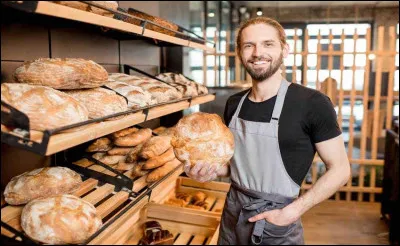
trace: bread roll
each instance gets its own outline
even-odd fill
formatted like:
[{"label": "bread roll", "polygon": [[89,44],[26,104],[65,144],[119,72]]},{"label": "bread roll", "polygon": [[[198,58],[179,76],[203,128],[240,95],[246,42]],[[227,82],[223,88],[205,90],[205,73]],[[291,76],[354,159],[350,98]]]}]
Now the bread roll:
[{"label": "bread roll", "polygon": [[14,77],[17,82],[26,84],[48,86],[57,89],[74,89],[93,88],[101,86],[107,83],[108,75],[105,69],[101,66],[93,61],[77,58],[41,58],[34,61],[30,61],[26,62],[15,70]]},{"label": "bread roll", "polygon": [[134,148],[126,148],[116,147],[114,148],[113,148],[106,153],[109,155],[126,155]]},{"label": "bread roll", "polygon": [[112,136],[114,139],[120,137],[122,137],[136,132],[140,129],[138,129],[134,127],[130,127],[132,128],[127,128],[116,132],[112,134]]},{"label": "bread roll", "polygon": [[123,137],[116,138],[114,142],[115,145],[123,147],[132,147],[140,144],[146,141],[150,138],[151,138],[152,132],[152,130],[148,128],[143,128],[145,129],[140,129],[140,130],[132,134],[127,135]]},{"label": "bread roll", "polygon": [[212,165],[227,165],[234,152],[234,138],[228,127],[225,126],[220,117],[216,114],[211,114],[198,112],[183,117],[177,124],[175,133],[171,141],[177,159],[183,162],[189,162],[192,166],[199,162],[203,162]]},{"label": "bread roll", "polygon": [[199,192],[194,193],[192,199],[193,197],[193,203],[202,202],[207,198],[207,195],[203,192],[197,191]]},{"label": "bread roll", "polygon": [[111,140],[106,137],[101,138],[97,139],[90,145],[89,145],[85,152],[91,152],[106,151],[110,150],[112,148],[112,144]]},{"label": "bread roll", "polygon": [[21,216],[21,225],[26,234],[31,238],[37,241],[48,244],[77,244],[82,243],[102,227],[102,219],[96,212],[96,208],[88,202],[73,195],[60,195],[36,200],[29,203],[23,208]]},{"label": "bread roll", "polygon": [[171,147],[164,153],[158,156],[153,157],[147,160],[144,166],[143,165],[143,169],[147,170],[148,169],[153,169],[159,167],[163,165],[167,162],[170,161],[175,158],[174,152],[172,147]]},{"label": "bread roll", "polygon": [[55,90],[51,88],[42,86],[34,86],[25,84],[9,83],[3,83],[1,86],[1,96],[2,100],[22,112],[28,116],[31,130],[41,130],[52,129],[88,120],[89,113],[86,107],[81,103],[72,97],[60,91]]},{"label": "bread roll", "polygon": [[118,164],[120,162],[124,162],[126,158],[126,156],[122,155],[107,155],[103,157],[99,160],[99,161],[107,165],[111,165],[110,166]]},{"label": "bread roll", "polygon": [[181,164],[181,162],[175,158],[175,159],[166,163],[162,166],[156,169],[155,169],[151,172],[150,172],[146,178],[146,182],[151,183],[159,180],[166,175],[172,171]]},{"label": "bread roll", "polygon": [[[89,118],[94,119],[110,115],[121,112],[128,111],[128,106],[126,100],[121,96],[117,95],[114,91],[102,88],[92,88],[94,89],[71,90],[65,92],[73,97],[84,105],[88,109],[89,113]],[[112,117],[115,119],[120,118],[119,116],[117,117]]]},{"label": "bread roll", "polygon": [[10,182],[6,186],[4,194],[6,202],[12,205],[18,205],[25,204],[32,200],[49,196],[63,194],[72,193],[78,189],[82,182],[81,176],[77,173],[70,169],[65,167],[46,167],[27,172],[12,178]]},{"label": "bread roll", "polygon": [[171,146],[171,137],[165,136],[156,136],[149,139],[149,140],[145,142],[139,156],[145,159],[149,159],[153,157],[158,156],[162,154],[168,150]]},{"label": "bread roll", "polygon": [[128,100],[128,107],[138,108],[143,107],[145,107],[152,104],[152,97],[150,93],[137,86],[133,86],[123,82],[116,81],[110,80],[114,82],[111,82],[107,83],[106,86],[116,91],[127,98]]}]

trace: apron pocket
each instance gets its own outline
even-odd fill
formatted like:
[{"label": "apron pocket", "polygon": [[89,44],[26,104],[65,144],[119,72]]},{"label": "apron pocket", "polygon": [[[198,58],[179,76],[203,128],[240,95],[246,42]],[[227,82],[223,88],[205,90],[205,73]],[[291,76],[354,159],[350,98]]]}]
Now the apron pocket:
[{"label": "apron pocket", "polygon": [[271,223],[266,220],[265,219],[264,233],[272,237],[285,237],[291,233],[294,230],[296,223],[293,223],[289,225],[285,226],[279,226]]}]

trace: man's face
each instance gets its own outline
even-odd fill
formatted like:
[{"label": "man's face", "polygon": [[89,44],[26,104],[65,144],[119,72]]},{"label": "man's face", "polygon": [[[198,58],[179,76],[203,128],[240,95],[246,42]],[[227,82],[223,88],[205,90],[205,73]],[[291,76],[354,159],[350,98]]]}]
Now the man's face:
[{"label": "man's face", "polygon": [[286,44],[284,47],[281,46],[277,30],[273,27],[265,24],[257,24],[246,27],[242,32],[241,41],[242,45],[240,54],[242,63],[252,78],[257,81],[263,81],[267,79],[277,72],[283,62],[283,58],[286,58],[288,54],[288,48]]}]

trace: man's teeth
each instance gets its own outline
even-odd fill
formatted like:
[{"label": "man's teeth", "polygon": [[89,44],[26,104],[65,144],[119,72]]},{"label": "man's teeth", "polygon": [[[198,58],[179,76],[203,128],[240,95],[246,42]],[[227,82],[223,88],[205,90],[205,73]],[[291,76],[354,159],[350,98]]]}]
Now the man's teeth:
[{"label": "man's teeth", "polygon": [[256,65],[265,64],[268,62],[266,61],[258,61],[253,63]]}]

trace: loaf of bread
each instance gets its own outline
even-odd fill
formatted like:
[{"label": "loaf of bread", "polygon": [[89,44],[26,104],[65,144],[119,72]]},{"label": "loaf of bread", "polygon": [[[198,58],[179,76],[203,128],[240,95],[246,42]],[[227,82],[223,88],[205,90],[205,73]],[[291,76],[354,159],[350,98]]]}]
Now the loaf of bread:
[{"label": "loaf of bread", "polygon": [[77,244],[82,243],[86,240],[98,230],[102,227],[102,218],[97,214],[96,209],[91,203],[72,195],[59,195],[32,201],[23,208],[21,216],[21,225],[25,233],[31,238],[37,241],[48,244]]},{"label": "loaf of bread", "polygon": [[145,159],[149,159],[153,157],[158,156],[162,154],[168,150],[171,146],[171,137],[167,136],[156,136],[149,139],[149,140],[145,142],[139,156]]},{"label": "loaf of bread", "polygon": [[98,152],[92,155],[92,156],[94,159],[99,160],[105,156],[106,156],[106,153],[102,152]]},{"label": "loaf of bread", "polygon": [[72,193],[78,189],[82,182],[81,176],[77,173],[70,169],[65,167],[46,167],[27,172],[12,178],[5,188],[4,194],[6,202],[12,205],[18,205],[25,204],[35,199],[55,195]]},{"label": "loaf of bread", "polygon": [[89,145],[85,152],[91,152],[106,151],[110,150],[112,147],[112,143],[110,139],[106,137],[101,138],[97,139],[90,145]]},{"label": "loaf of bread", "polygon": [[195,96],[199,95],[208,94],[208,88],[196,82],[192,81],[188,79],[183,75],[181,74],[167,73],[164,73],[157,75],[157,77],[171,84],[184,85],[187,87],[182,87],[178,88],[186,95],[184,96]]},{"label": "loaf of bread", "polygon": [[228,127],[225,126],[220,117],[216,114],[210,114],[201,112],[197,112],[183,117],[177,124],[175,133],[172,138],[171,143],[174,148],[175,154],[178,159],[183,162],[188,162],[192,166],[199,162],[207,163],[210,165],[227,165],[234,152],[234,138]]},{"label": "loaf of bread", "polygon": [[166,127],[162,126],[159,127],[152,130],[153,132],[154,133],[158,135],[167,129]]},{"label": "loaf of bread", "polygon": [[14,83],[3,83],[1,86],[1,96],[2,100],[27,115],[29,119],[30,127],[33,130],[41,130],[52,129],[88,120],[88,110],[83,104],[67,94],[48,87]]},{"label": "loaf of bread", "polygon": [[122,137],[136,132],[140,129],[138,129],[134,127],[130,127],[132,128],[127,128],[116,132],[112,134],[112,136],[114,139],[120,137]]},{"label": "loaf of bread", "polygon": [[144,166],[143,165],[143,169],[147,170],[148,169],[153,169],[159,167],[163,165],[167,162],[170,161],[175,158],[174,152],[172,147],[171,147],[164,153],[158,156],[153,157],[147,160]]},{"label": "loaf of bread", "polygon": [[115,167],[116,170],[121,171],[127,171],[132,169],[133,167],[134,169],[135,163],[129,163],[123,162],[119,162]]},{"label": "loaf of bread", "polygon": [[93,88],[101,86],[107,83],[108,77],[107,71],[101,66],[93,61],[77,58],[66,58],[62,59],[58,58],[41,58],[34,61],[30,61],[26,62],[15,70],[14,77],[17,82],[35,85],[49,86],[55,89],[74,89]]},{"label": "loaf of bread", "polygon": [[127,154],[126,161],[126,162],[131,163],[136,162],[139,158],[139,154],[143,146],[143,144],[140,144],[136,146]]},{"label": "loaf of bread", "polygon": [[[89,118],[94,119],[110,115],[121,112],[128,111],[128,106],[126,100],[121,96],[116,94],[114,91],[102,88],[92,88],[94,89],[71,90],[67,90],[63,92],[65,92],[73,97],[84,105],[88,109],[89,113]],[[112,117],[115,119],[117,117]]]},{"label": "loaf of bread", "polygon": [[107,165],[113,166],[114,165],[118,164],[120,162],[125,162],[126,156],[124,155],[104,155],[99,161]]},{"label": "loaf of bread", "polygon": [[[70,7],[86,11],[105,16],[109,17],[113,17],[114,15],[112,12],[95,7],[79,1],[53,1],[56,3]],[[118,5],[117,1],[95,1],[95,3],[110,9],[117,10],[118,6]]]},{"label": "loaf of bread", "polygon": [[152,132],[152,130],[148,128],[143,128],[138,131],[128,135],[121,137],[115,139],[114,144],[118,146],[125,147],[132,147],[140,144],[146,141],[150,138],[151,138]]},{"label": "loaf of bread", "polygon": [[106,84],[107,87],[115,91],[124,96],[128,99],[128,107],[136,108],[145,107],[152,104],[152,95],[148,92],[137,86],[130,85],[124,82],[120,82],[113,80],[108,80],[112,82],[110,82]]},{"label": "loaf of bread", "polygon": [[151,183],[159,180],[172,171],[176,168],[181,164],[181,162],[175,158],[174,159],[166,163],[162,166],[157,168],[150,172],[146,178],[146,182]]},{"label": "loaf of bread", "polygon": [[106,152],[108,153],[106,154],[111,155],[126,155],[134,148],[127,148],[119,147],[115,147],[110,150]]},{"label": "loaf of bread", "polygon": [[162,136],[168,136],[172,137],[175,133],[176,128],[174,127],[170,127],[168,128],[164,131],[157,135]]}]

